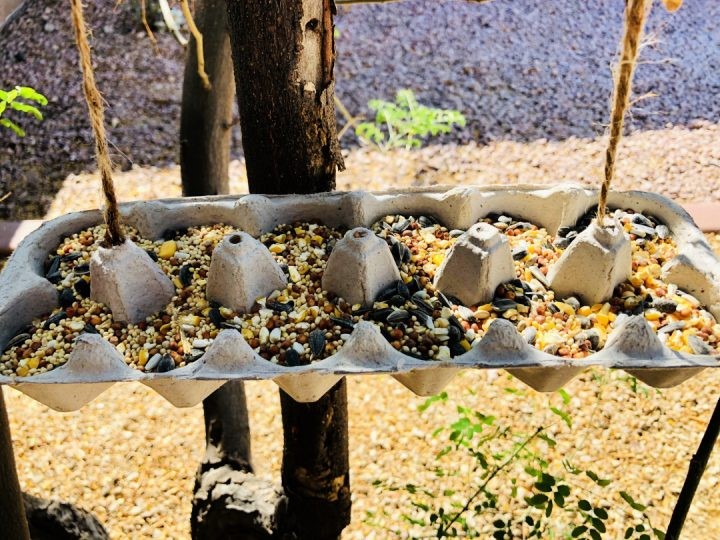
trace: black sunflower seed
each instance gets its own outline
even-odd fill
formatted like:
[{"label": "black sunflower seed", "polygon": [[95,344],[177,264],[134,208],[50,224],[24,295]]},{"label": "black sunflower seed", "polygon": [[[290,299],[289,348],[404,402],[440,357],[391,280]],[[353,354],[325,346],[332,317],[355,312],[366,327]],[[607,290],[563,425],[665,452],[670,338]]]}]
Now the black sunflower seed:
[{"label": "black sunflower seed", "polygon": [[345,319],[329,316],[330,320],[335,324],[344,328],[352,330],[354,329],[354,324],[352,321]]},{"label": "black sunflower seed", "polygon": [[72,289],[68,288],[64,288],[59,294],[59,303],[61,307],[66,308],[71,306],[75,300],[75,295]]},{"label": "black sunflower seed", "polygon": [[172,357],[166,354],[162,356],[158,363],[156,367],[156,372],[161,373],[170,371],[175,369],[175,363]]},{"label": "black sunflower seed", "polygon": [[416,317],[417,321],[424,326],[430,329],[434,328],[434,325],[432,317],[424,311],[419,309],[410,310],[411,314]]},{"label": "black sunflower seed", "polygon": [[377,322],[387,322],[387,318],[393,310],[392,308],[382,308],[374,310],[369,314],[371,319]]},{"label": "black sunflower seed", "polygon": [[208,316],[210,320],[216,327],[220,327],[225,321],[224,317],[223,317],[218,308],[213,307],[210,311]]},{"label": "black sunflower seed", "polygon": [[90,283],[83,279],[79,279],[74,285],[74,289],[81,297],[85,298],[89,298],[91,292]]},{"label": "black sunflower seed", "polygon": [[7,344],[3,350],[3,352],[21,344],[25,342],[26,340],[31,339],[31,335],[27,333],[20,333],[11,339]]},{"label": "black sunflower seed", "polygon": [[283,312],[288,313],[292,312],[294,308],[294,302],[291,301],[287,303],[278,302],[274,301],[266,301],[266,308],[270,309],[279,313]]},{"label": "black sunflower seed", "polygon": [[406,321],[410,318],[410,314],[407,310],[401,309],[397,309],[392,311],[387,317],[387,322],[391,324],[399,323]]},{"label": "black sunflower seed", "polygon": [[188,287],[192,282],[193,273],[192,270],[192,265],[186,264],[180,268],[179,273],[179,277],[180,281],[184,287]]},{"label": "black sunflower seed", "polygon": [[146,252],[151,259],[156,262],[158,261],[158,257],[156,252],[152,249],[147,249]]},{"label": "black sunflower seed", "polygon": [[321,330],[317,329],[309,334],[308,339],[309,344],[312,354],[316,357],[320,356],[324,350],[326,343],[325,333]]},{"label": "black sunflower seed", "polygon": [[285,358],[285,364],[289,367],[293,367],[300,366],[302,363],[300,355],[295,349],[290,348],[285,351],[284,360]]},{"label": "black sunflower seed", "polygon": [[82,253],[77,251],[75,252],[71,252],[61,256],[61,262],[70,262],[78,259],[82,257]]},{"label": "black sunflower seed", "polygon": [[59,311],[53,315],[48,318],[44,323],[42,327],[45,330],[49,329],[52,324],[57,324],[64,319],[67,318],[67,314],[63,311]]},{"label": "black sunflower seed", "polygon": [[74,274],[79,276],[84,275],[88,275],[90,272],[90,266],[88,263],[76,266],[73,270]]},{"label": "black sunflower seed", "polygon": [[83,332],[93,334],[99,334],[99,333],[96,328],[92,325],[88,323],[86,323],[82,331]]},{"label": "black sunflower seed", "polygon": [[51,283],[57,283],[61,279],[61,275],[59,270],[60,266],[61,258],[60,256],[56,256],[52,258],[45,276]]}]

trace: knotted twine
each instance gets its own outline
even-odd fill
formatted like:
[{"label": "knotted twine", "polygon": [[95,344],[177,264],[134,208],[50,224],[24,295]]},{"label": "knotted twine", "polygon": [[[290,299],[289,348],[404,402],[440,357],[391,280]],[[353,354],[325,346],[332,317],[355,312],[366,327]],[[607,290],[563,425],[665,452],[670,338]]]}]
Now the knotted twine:
[{"label": "knotted twine", "polygon": [[609,142],[607,147],[603,181],[600,192],[597,216],[597,222],[599,226],[603,226],[606,210],[607,197],[610,185],[614,176],[617,150],[623,129],[625,112],[629,103],[632,86],[632,79],[636,63],[639,45],[647,13],[653,0],[627,0],[624,33],[622,40],[622,51],[619,67],[616,73],[613,103],[611,113]]},{"label": "knotted twine", "polygon": [[102,189],[105,200],[104,218],[106,226],[105,241],[111,246],[117,246],[123,243],[125,239],[120,221],[120,215],[112,177],[112,164],[109,153],[104,124],[104,109],[102,97],[96,86],[89,43],[87,37],[87,31],[84,19],[81,0],[70,0],[75,37],[80,59],[80,64],[83,76],[83,88],[95,141],[96,160],[100,171],[102,183]]}]

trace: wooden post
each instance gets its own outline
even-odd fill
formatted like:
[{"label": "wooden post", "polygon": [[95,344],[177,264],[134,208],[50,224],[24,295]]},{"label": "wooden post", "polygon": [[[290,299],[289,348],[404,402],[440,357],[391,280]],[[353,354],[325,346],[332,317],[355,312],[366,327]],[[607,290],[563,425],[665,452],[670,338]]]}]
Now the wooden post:
[{"label": "wooden post", "polygon": [[679,540],[682,529],[696,491],[705,470],[714,446],[720,434],[720,398],[716,404],[715,408],[696,453],[692,457],[684,484],[673,511],[665,536],[665,540]]},{"label": "wooden post", "polygon": [[[312,193],[334,190],[336,170],[344,168],[337,138],[334,105],[334,49],[333,20],[335,9],[334,0],[226,0],[237,95],[250,193]],[[279,516],[279,532],[286,537],[321,540],[338,537],[350,520],[350,494],[347,425],[347,400],[346,383],[345,378],[316,403],[299,404],[281,391],[284,440],[282,475],[288,511]]]},{"label": "wooden post", "polygon": [[188,49],[184,76],[180,128],[180,156],[183,196],[192,196],[225,194],[229,192],[228,178],[234,85],[225,4],[224,0],[201,0],[196,3],[195,23],[203,36],[205,67],[212,85],[211,91],[206,89],[197,73],[198,65],[195,39],[191,37]]},{"label": "wooden post", "polygon": [[16,470],[8,416],[1,387],[0,388],[0,528],[1,536],[10,540],[29,540],[29,533],[25,510]]}]

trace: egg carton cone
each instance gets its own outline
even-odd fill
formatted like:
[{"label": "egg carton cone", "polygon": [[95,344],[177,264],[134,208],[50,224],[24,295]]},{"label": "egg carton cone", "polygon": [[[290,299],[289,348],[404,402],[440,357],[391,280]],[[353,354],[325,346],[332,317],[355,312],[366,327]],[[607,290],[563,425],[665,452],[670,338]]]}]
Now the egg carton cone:
[{"label": "egg carton cone", "polygon": [[[580,360],[568,360],[545,353],[528,344],[509,321],[497,318],[477,345],[458,357],[441,361],[417,359],[395,350],[372,322],[357,323],[349,338],[334,356],[306,365],[289,368],[266,360],[256,354],[237,330],[222,330],[196,362],[164,373],[146,373],[129,367],[115,347],[98,335],[81,334],[67,362],[61,367],[30,377],[0,376],[0,384],[8,385],[59,411],[77,410],[116,382],[140,381],[180,408],[195,405],[228,380],[272,380],[299,403],[318,400],[344,376],[387,373],[419,396],[439,393],[462,369],[504,369],[539,392],[556,391],[589,365],[621,369],[652,386],[662,388],[676,385],[706,368],[719,367],[719,355],[696,355],[677,352],[665,347],[641,315],[617,323],[602,350]],[[450,229],[468,229],[490,213],[505,213],[546,228],[553,235],[561,227],[574,225],[597,202],[597,191],[568,183],[549,188],[534,186],[484,186],[392,191],[383,193],[337,192],[313,195],[264,196],[260,195],[204,197],[134,202],[120,205],[124,221],[146,238],[159,239],[167,229],[223,223],[255,238],[283,223],[313,220],[359,232],[388,214],[430,215]],[[98,210],[68,214],[48,222],[29,235],[14,252],[0,276],[0,345],[2,349],[36,317],[49,313],[59,305],[57,290],[44,276],[43,264],[64,237],[102,222]],[[611,192],[608,203],[611,208],[631,209],[656,217],[668,227],[678,246],[678,256],[663,267],[664,277],[694,295],[715,318],[720,320],[720,263],[690,217],[679,205],[659,195],[639,191]],[[362,279],[367,292],[380,290],[396,269],[386,267],[392,260],[369,244],[372,239],[363,232],[352,238],[366,246],[357,252],[373,258],[372,266],[348,256],[338,269],[346,274],[340,281],[327,274],[326,282],[338,288],[344,279]]]}]

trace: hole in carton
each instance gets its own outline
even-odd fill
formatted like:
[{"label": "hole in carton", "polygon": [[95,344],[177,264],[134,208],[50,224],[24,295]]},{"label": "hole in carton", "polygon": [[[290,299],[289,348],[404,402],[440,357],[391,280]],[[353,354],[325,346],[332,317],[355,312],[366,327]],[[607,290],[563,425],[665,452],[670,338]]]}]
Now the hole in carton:
[{"label": "hole in carton", "polygon": [[241,243],[242,239],[240,235],[236,234],[235,234],[231,236],[230,235],[229,242],[232,244],[237,244]]},{"label": "hole in carton", "polygon": [[353,233],[353,237],[356,238],[361,238],[366,237],[369,231],[368,231],[364,229],[360,229],[362,230],[357,230]]}]

